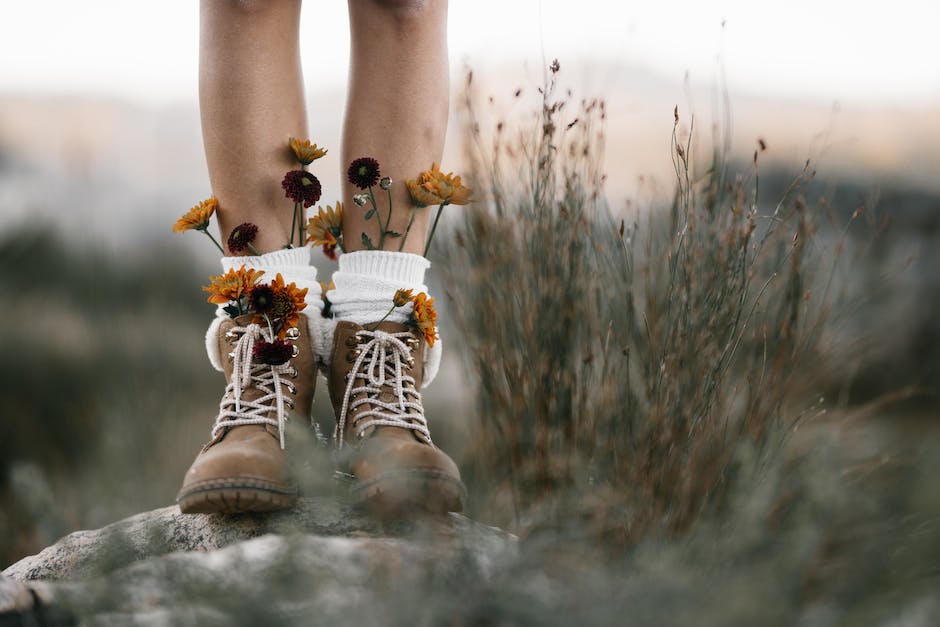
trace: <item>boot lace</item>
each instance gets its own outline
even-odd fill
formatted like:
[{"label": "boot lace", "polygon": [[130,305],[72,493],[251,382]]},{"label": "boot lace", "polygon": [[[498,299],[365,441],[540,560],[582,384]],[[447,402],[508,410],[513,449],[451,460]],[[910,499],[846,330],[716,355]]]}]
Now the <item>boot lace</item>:
[{"label": "boot lace", "polygon": [[[358,356],[349,375],[334,436],[339,448],[343,446],[347,418],[352,413],[355,417],[356,436],[360,437],[369,427],[380,426],[398,427],[416,431],[430,441],[430,435],[419,394],[415,387],[415,379],[405,372],[405,367],[413,363],[409,342],[414,336],[409,332],[388,333],[380,330],[361,330],[355,334],[360,341]],[[380,399],[383,388],[392,388],[395,399],[391,402]],[[368,409],[356,412],[363,405],[369,405]]]},{"label": "boot lace", "polygon": [[[293,408],[293,402],[285,393],[284,388],[294,394],[295,386],[284,378],[295,376],[296,372],[287,362],[277,366],[253,363],[253,350],[257,340],[274,341],[270,330],[254,323],[242,327],[237,325],[227,332],[233,335],[241,334],[232,351],[233,363],[232,377],[220,404],[220,411],[212,430],[213,441],[223,429],[245,425],[270,425],[278,428],[281,449],[285,448],[285,428],[288,416],[287,406]],[[254,400],[242,399],[243,392],[252,386],[263,394]],[[267,417],[273,410],[277,419]]]}]

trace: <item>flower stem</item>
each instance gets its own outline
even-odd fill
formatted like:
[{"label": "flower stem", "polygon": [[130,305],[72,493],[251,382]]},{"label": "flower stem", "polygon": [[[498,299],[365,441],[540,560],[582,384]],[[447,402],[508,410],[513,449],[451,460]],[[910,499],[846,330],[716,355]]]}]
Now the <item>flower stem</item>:
[{"label": "flower stem", "polygon": [[260,254],[256,249],[251,243],[247,243],[248,250],[249,249],[252,253],[252,254],[256,256],[260,256]]},{"label": "flower stem", "polygon": [[223,256],[227,256],[223,248],[207,229],[203,230],[203,231],[216,246],[219,249]]},{"label": "flower stem", "polygon": [[294,204],[291,233],[287,248],[293,248],[294,239],[295,231],[297,224],[297,220],[299,203],[295,201]]},{"label": "flower stem", "polygon": [[393,304],[392,308],[377,322],[373,324],[369,330],[374,331],[377,329],[378,325],[385,321],[391,313],[395,310],[397,306]]},{"label": "flower stem", "polygon": [[433,223],[423,254],[423,256],[427,257],[437,226],[440,217],[444,206],[448,203],[446,201],[440,204]]},{"label": "flower stem", "polygon": [[378,210],[377,204],[371,184],[368,189],[369,197],[373,208],[378,216],[379,238],[378,249],[384,249],[384,243],[386,232],[386,230],[382,223],[382,218],[381,214]]},{"label": "flower stem", "polygon": [[408,224],[404,233],[398,250],[401,252],[410,233],[416,214],[417,210],[417,206],[412,205],[411,215]]}]

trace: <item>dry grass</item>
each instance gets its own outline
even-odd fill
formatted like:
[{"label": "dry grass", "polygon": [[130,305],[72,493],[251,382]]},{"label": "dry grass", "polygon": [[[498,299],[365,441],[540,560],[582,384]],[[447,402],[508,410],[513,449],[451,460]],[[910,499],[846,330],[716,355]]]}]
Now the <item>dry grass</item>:
[{"label": "dry grass", "polygon": [[473,268],[469,273],[453,272],[447,282],[457,323],[464,335],[470,372],[479,378],[478,429],[470,475],[487,518],[519,530],[581,516],[604,537],[625,544],[652,530],[685,530],[705,508],[722,508],[739,467],[735,457],[743,444],[766,456],[777,450],[782,434],[809,406],[795,376],[802,361],[814,353],[826,295],[808,293],[820,258],[811,256],[814,225],[802,191],[814,177],[808,163],[770,213],[759,208],[759,153],[747,175],[731,175],[723,150],[715,149],[704,168],[694,165],[691,121],[686,131],[676,111],[672,145],[677,190],[669,210],[640,211],[619,221],[605,204],[600,156],[603,144],[604,102],[596,100],[575,104],[559,94],[557,66],[551,69],[538,114],[517,136],[508,136],[501,121],[491,133],[480,128],[472,79],[468,79],[465,109],[477,202],[456,231],[449,268]]}]

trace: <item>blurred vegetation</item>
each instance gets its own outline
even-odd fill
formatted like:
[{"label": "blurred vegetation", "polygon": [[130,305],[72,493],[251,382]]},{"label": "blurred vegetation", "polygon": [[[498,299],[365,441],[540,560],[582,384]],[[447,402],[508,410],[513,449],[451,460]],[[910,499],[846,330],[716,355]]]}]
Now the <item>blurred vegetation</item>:
[{"label": "blurred vegetation", "polygon": [[[420,582],[422,603],[394,602],[380,609],[388,624],[569,624],[573,616],[587,624],[806,625],[930,625],[940,623],[940,499],[933,485],[940,457],[938,332],[938,199],[905,189],[874,193],[863,183],[821,181],[809,163],[790,171],[764,171],[761,145],[748,162],[731,162],[720,136],[702,149],[691,119],[676,113],[671,153],[676,169],[676,191],[671,203],[614,210],[606,204],[602,163],[604,103],[559,96],[557,67],[550,72],[540,108],[524,123],[483,128],[469,79],[463,118],[477,204],[450,214],[455,227],[437,245],[446,273],[448,351],[462,361],[476,401],[465,416],[466,450],[454,445],[472,496],[470,515],[521,534],[521,557],[484,580],[441,566]],[[202,276],[182,250],[153,250],[131,263],[68,243],[45,227],[9,233],[0,241],[0,292],[14,309],[4,336],[3,391],[8,403],[0,428],[0,560],[5,564],[78,526],[93,526],[167,502],[214,416],[220,382],[205,362],[202,339],[208,311],[199,295]],[[295,594],[299,577],[316,587],[318,575],[287,559],[265,584],[235,601],[218,580],[179,590],[180,603],[204,604],[216,598],[225,624],[247,623],[252,608],[283,587]],[[382,599],[411,599],[416,583],[386,580]],[[272,611],[267,624],[320,624],[337,619],[315,613],[281,619]],[[79,605],[89,611],[107,611],[105,591]],[[343,622],[374,619],[376,607],[342,617]]]}]

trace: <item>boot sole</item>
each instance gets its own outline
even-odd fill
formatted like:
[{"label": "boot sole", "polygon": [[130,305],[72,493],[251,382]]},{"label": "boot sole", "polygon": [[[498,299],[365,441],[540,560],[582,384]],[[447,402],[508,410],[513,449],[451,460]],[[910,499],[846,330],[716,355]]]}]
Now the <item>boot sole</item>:
[{"label": "boot sole", "polygon": [[410,469],[385,473],[366,482],[357,481],[350,487],[349,494],[354,506],[367,509],[381,518],[395,518],[417,514],[426,514],[437,515],[463,511],[466,500],[466,489],[462,483],[451,476],[432,470]]},{"label": "boot sole", "polygon": [[297,503],[297,492],[278,484],[256,480],[234,479],[230,480],[216,479],[193,484],[177,496],[177,502],[182,513],[226,513],[265,512],[291,508]]}]

